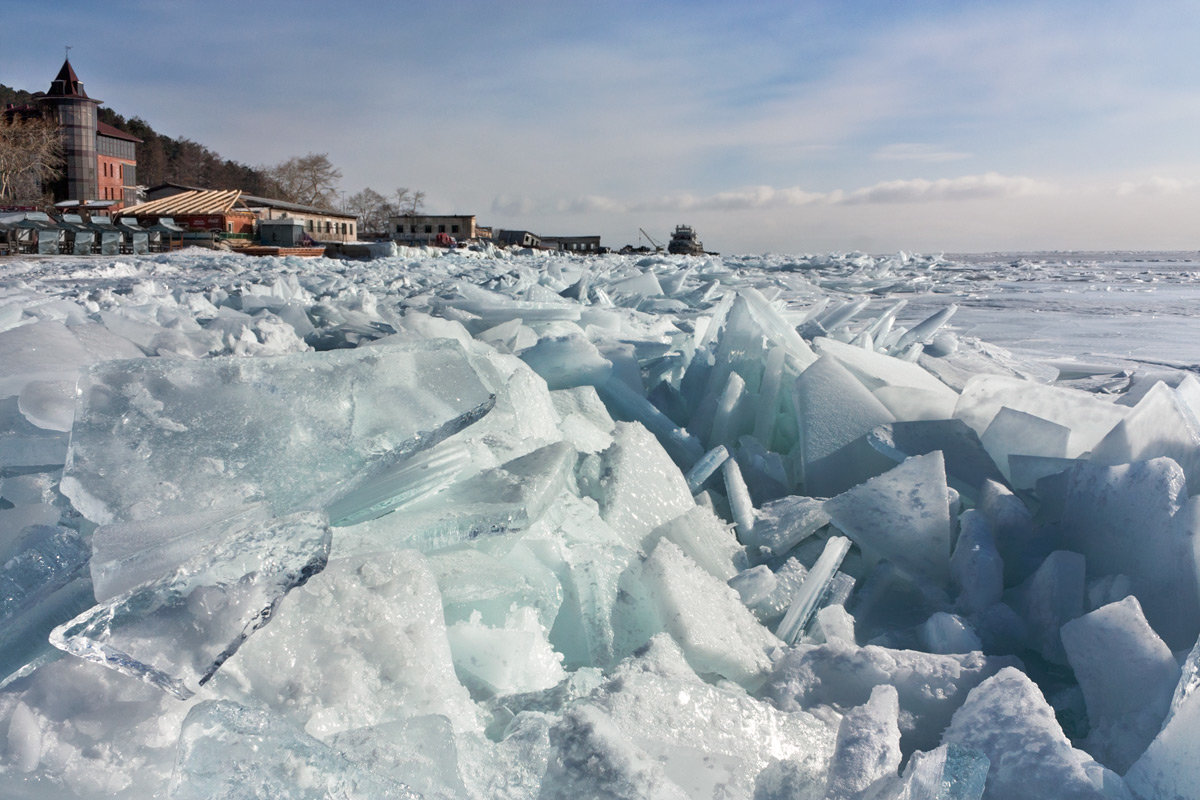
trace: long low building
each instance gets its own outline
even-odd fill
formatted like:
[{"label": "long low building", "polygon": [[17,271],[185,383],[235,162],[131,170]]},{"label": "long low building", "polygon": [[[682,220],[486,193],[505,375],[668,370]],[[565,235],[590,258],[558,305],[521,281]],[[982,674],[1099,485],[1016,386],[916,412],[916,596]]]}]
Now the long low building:
[{"label": "long low building", "polygon": [[[357,217],[352,214],[241,193],[239,199],[240,206],[252,213],[257,220],[297,219],[304,224],[305,231],[313,240],[345,242],[357,241]],[[157,185],[147,191],[147,197],[150,202],[181,196],[185,193],[208,190],[168,182]]]},{"label": "long low building", "polygon": [[477,227],[475,215],[396,215],[389,218],[389,228],[390,238],[400,244],[418,246],[431,244],[438,240],[439,235],[449,237],[457,242],[490,238],[490,229]]}]

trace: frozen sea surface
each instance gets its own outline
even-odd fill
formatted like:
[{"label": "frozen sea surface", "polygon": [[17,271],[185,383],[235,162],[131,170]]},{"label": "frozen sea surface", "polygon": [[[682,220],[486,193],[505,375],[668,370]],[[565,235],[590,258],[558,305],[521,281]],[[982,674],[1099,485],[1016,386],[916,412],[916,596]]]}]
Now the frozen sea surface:
[{"label": "frozen sea surface", "polygon": [[140,257],[0,259],[0,797],[739,798],[754,799],[1200,798],[1200,708],[1194,691],[1200,660],[1200,320],[1200,252],[576,257],[486,250],[408,250],[374,262],[264,258],[198,250]]}]

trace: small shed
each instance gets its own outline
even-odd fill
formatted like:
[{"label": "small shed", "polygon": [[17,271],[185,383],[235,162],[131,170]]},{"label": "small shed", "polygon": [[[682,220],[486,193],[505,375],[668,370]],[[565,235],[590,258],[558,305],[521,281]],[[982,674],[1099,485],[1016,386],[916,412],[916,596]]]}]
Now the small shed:
[{"label": "small shed", "polygon": [[305,244],[306,233],[304,221],[288,217],[272,219],[261,219],[258,224],[260,242],[264,245],[284,247],[297,247]]}]

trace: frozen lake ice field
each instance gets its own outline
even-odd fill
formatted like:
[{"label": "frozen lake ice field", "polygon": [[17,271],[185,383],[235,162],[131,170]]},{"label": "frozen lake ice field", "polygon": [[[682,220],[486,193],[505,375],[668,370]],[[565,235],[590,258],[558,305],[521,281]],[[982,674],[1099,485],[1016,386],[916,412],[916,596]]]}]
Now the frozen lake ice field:
[{"label": "frozen lake ice field", "polygon": [[282,797],[1167,798],[1200,796],[1199,648],[1200,422],[1200,253],[1127,253],[571,258],[534,253],[409,251],[372,262],[259,258],[194,250],[148,257],[0,259],[0,797]]}]

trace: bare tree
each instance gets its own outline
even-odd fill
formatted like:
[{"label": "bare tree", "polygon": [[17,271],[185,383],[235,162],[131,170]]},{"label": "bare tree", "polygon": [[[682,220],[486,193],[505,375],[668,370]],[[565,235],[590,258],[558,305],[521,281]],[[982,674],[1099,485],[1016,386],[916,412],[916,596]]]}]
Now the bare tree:
[{"label": "bare tree", "polygon": [[386,232],[388,226],[389,218],[397,213],[395,206],[381,194],[368,187],[351,196],[347,200],[347,210],[357,215],[359,222],[359,230],[364,233],[381,233]]},{"label": "bare tree", "polygon": [[415,216],[424,205],[425,194],[423,191],[411,190],[406,187],[402,187],[395,190],[396,204],[397,212],[402,215],[411,216]]},{"label": "bare tree", "polygon": [[269,174],[281,199],[306,205],[330,208],[334,206],[337,198],[337,185],[342,176],[341,171],[334,167],[326,154],[310,153],[304,156],[293,157],[271,168]]},{"label": "bare tree", "polygon": [[35,204],[43,199],[45,184],[59,177],[64,162],[62,141],[55,122],[37,116],[25,118],[14,114],[10,119],[0,115],[0,200],[12,203],[17,202]]}]

